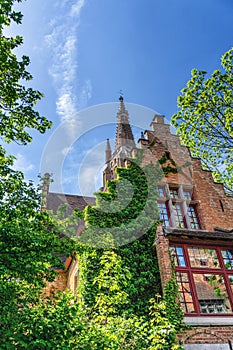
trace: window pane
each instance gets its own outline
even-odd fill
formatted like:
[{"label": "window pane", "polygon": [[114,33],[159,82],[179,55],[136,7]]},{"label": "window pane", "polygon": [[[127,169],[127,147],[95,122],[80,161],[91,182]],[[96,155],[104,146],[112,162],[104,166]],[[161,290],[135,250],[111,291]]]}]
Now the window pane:
[{"label": "window pane", "polygon": [[178,192],[178,188],[169,188],[170,196],[172,198],[179,198]]},{"label": "window pane", "polygon": [[182,247],[176,246],[170,246],[170,248],[171,256],[176,267],[177,266],[182,266],[182,267],[186,266],[185,259],[184,260],[184,255]]},{"label": "window pane", "polygon": [[228,277],[229,279],[232,292],[233,292],[233,275],[229,275]]},{"label": "window pane", "polygon": [[231,250],[221,250],[222,255],[224,262],[225,268],[228,269],[233,269],[233,251]]},{"label": "window pane", "polygon": [[173,203],[173,208],[175,215],[176,226],[179,227],[184,228],[185,226],[185,224],[182,211],[181,206],[181,204],[179,203]]},{"label": "window pane", "polygon": [[216,314],[222,314],[231,313],[232,309],[230,305],[229,299],[224,280],[223,276],[221,274],[215,275],[217,274],[193,274],[194,281],[201,313]]},{"label": "window pane", "polygon": [[166,197],[165,194],[165,190],[164,186],[158,186],[158,193],[159,197]]},{"label": "window pane", "polygon": [[185,199],[190,200],[192,200],[192,191],[191,190],[183,189],[183,194],[185,198]]},{"label": "window pane", "polygon": [[187,205],[187,210],[190,222],[190,225],[192,229],[199,229],[200,227],[196,212],[195,207],[191,205],[189,205],[188,207]]},{"label": "window pane", "polygon": [[192,294],[190,289],[190,285],[187,273],[176,272],[176,279],[177,281],[181,305],[185,313],[193,313],[195,312],[193,302]]},{"label": "window pane", "polygon": [[169,221],[169,212],[168,207],[166,203],[167,202],[158,202],[158,207],[160,215],[160,220],[162,221],[162,225],[166,226],[170,226]]},{"label": "window pane", "polygon": [[188,251],[191,267],[195,267],[212,268],[220,268],[219,262],[216,251],[215,249],[206,248],[192,247],[188,247]]}]

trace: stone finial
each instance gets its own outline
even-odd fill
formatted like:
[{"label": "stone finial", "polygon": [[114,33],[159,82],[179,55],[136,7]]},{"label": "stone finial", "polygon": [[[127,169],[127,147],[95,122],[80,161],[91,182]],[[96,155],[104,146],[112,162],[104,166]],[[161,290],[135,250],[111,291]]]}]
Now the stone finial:
[{"label": "stone finial", "polygon": [[120,96],[119,99],[120,102],[119,107],[118,115],[122,113],[126,113],[128,117],[128,112],[125,107],[123,96]]},{"label": "stone finial", "polygon": [[49,191],[49,187],[51,180],[50,174],[49,173],[45,173],[43,178],[42,181],[42,201],[41,210],[45,210],[47,205],[47,198]]}]

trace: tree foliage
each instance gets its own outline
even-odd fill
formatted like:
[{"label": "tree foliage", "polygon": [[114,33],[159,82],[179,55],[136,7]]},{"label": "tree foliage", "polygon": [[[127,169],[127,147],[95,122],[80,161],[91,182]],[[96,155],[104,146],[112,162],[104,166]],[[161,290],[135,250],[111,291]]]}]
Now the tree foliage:
[{"label": "tree foliage", "polygon": [[182,95],[178,97],[178,106],[180,109],[172,118],[173,125],[177,128],[177,132],[184,144],[189,147],[193,156],[201,159],[204,168],[213,171],[213,175],[215,180],[224,184],[229,193],[233,194],[233,47],[222,56],[222,69],[215,70],[209,78],[206,71],[192,70],[192,76],[185,88],[181,90]]},{"label": "tree foliage", "polygon": [[5,26],[9,26],[12,21],[20,24],[22,20],[22,14],[13,10],[13,5],[17,2],[21,2],[21,0],[2,0],[0,8],[0,134],[3,140],[7,142],[15,141],[22,144],[26,144],[32,140],[27,128],[32,128],[44,133],[47,129],[51,127],[51,122],[39,114],[39,112],[35,110],[35,104],[42,98],[42,93],[29,87],[28,86],[28,81],[32,80],[32,75],[26,70],[31,60],[24,54],[20,60],[13,51],[23,43],[23,38],[19,36],[11,37],[6,37],[3,30]]},{"label": "tree foliage", "polygon": [[[35,187],[31,182],[25,182],[23,173],[13,169],[14,157],[8,155],[1,144],[0,147],[0,215],[1,219],[0,226],[0,290],[1,294],[0,307],[1,311],[0,330],[1,348],[14,349],[14,335],[18,334],[18,328],[25,309],[36,302],[41,294],[41,290],[47,281],[52,281],[56,275],[55,268],[64,268],[60,256],[69,254],[72,248],[68,239],[59,237],[59,225],[49,213],[41,210],[41,196],[40,189]],[[21,37],[9,38],[3,35],[3,28],[13,22],[20,23],[22,19],[22,13],[13,11],[13,6],[17,1],[3,0],[0,6],[0,133],[1,139],[7,142],[17,142],[25,145],[32,140],[28,129],[35,129],[42,133],[52,124],[45,118],[41,116],[34,108],[37,101],[42,97],[41,93],[25,85],[33,78],[26,70],[30,60],[24,55],[20,61],[13,51],[23,42]]]},{"label": "tree foliage", "polygon": [[[31,182],[25,182],[21,172],[12,170],[9,166],[11,162],[10,158],[5,159],[1,162],[0,171],[1,180],[0,189],[0,215],[1,219],[0,226],[0,273],[11,278],[23,280],[29,283],[37,283],[44,286],[44,279],[53,280],[56,273],[51,267],[58,268],[63,268],[63,264],[58,254],[69,252],[68,249],[67,239],[58,237],[59,230],[58,226],[53,217],[46,211],[41,211],[41,195],[39,189],[37,191]],[[5,160],[5,167],[3,165]]]}]

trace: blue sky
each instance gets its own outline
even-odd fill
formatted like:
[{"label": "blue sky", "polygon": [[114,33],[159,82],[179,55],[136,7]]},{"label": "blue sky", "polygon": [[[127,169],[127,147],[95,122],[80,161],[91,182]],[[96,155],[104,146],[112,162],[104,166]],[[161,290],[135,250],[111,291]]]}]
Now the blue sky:
[{"label": "blue sky", "polygon": [[195,68],[211,72],[220,66],[220,58],[224,52],[231,48],[233,35],[233,0],[27,0],[17,6],[24,14],[23,24],[7,29],[6,34],[21,34],[24,38],[24,44],[18,51],[19,55],[25,54],[31,57],[30,71],[34,77],[32,85],[44,93],[46,97],[36,106],[39,111],[53,121],[53,127],[46,135],[39,135],[33,131],[34,139],[31,145],[24,148],[16,145],[9,145],[8,151],[17,155],[16,167],[24,171],[27,178],[36,180],[38,173],[46,171],[53,173],[54,182],[51,188],[54,191],[74,193],[90,194],[100,186],[101,171],[104,164],[104,140],[108,137],[114,142],[116,116],[118,105],[119,90],[123,90],[126,106],[130,113],[130,120],[135,127],[136,135],[140,128],[148,128],[155,111],[165,115],[168,121],[177,110],[176,101],[181,90],[189,79],[191,69]]}]

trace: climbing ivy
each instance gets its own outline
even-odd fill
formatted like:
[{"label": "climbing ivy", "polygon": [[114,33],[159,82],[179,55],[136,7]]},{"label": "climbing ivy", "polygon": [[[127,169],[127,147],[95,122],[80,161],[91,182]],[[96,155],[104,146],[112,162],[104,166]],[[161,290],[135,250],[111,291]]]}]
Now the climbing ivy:
[{"label": "climbing ivy", "polygon": [[174,159],[168,157],[167,153],[163,153],[165,154],[159,159],[159,164],[161,165],[163,172],[164,176],[166,177],[171,173],[175,174],[183,172],[182,171],[182,169],[187,167],[191,165],[192,164],[188,161],[181,165],[178,165],[174,160]]},{"label": "climbing ivy", "polygon": [[[162,297],[161,284],[157,258],[154,243],[157,224],[160,223],[156,204],[157,196],[157,184],[165,174],[161,170],[161,165],[154,165],[150,164],[142,168],[140,164],[140,158],[130,159],[131,165],[127,168],[116,168],[117,179],[107,183],[107,191],[96,194],[97,199],[95,207],[89,206],[84,209],[83,215],[86,226],[77,244],[76,250],[78,255],[79,269],[78,302],[84,312],[90,327],[90,334],[93,334],[93,329],[97,329],[102,338],[102,344],[98,343],[98,349],[147,349],[151,350],[162,349],[183,349],[177,343],[176,334],[182,327],[183,314],[177,302],[177,286],[174,278],[169,281],[164,290],[164,297]],[[166,168],[165,161],[163,167]]]},{"label": "climbing ivy", "polygon": [[138,164],[138,160],[131,160],[131,166],[127,168],[117,168],[116,171],[118,178],[107,183],[107,192],[100,192],[96,194],[96,206],[87,206],[84,211],[84,218],[87,228],[82,232],[81,241],[87,245],[104,248],[112,242],[113,247],[122,246],[131,242],[142,236],[145,232],[145,227],[150,228],[158,218],[158,212],[155,203],[157,196],[156,182],[161,179],[162,175],[161,169],[159,165],[155,166],[151,164],[142,169]]}]

